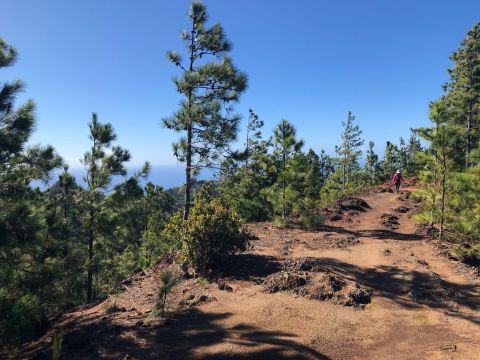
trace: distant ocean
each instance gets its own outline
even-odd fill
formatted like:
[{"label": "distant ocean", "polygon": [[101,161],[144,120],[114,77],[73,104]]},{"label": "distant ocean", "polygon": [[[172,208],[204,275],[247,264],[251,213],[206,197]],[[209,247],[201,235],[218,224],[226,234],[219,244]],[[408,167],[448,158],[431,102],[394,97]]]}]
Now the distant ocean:
[{"label": "distant ocean", "polygon": [[[158,165],[152,166],[149,176],[146,180],[142,181],[143,185],[148,182],[164,187],[166,189],[183,185],[185,182],[185,168],[183,164],[177,165]],[[83,180],[86,172],[84,168],[70,168],[69,171],[75,178],[78,185],[85,186],[85,182]],[[214,179],[215,173],[213,170],[205,169],[200,174],[196,180],[210,180]],[[48,184],[48,185],[42,182],[34,182],[30,185],[34,187],[39,187],[40,189],[44,189],[49,185],[53,185],[57,180],[58,176],[54,174]],[[126,176],[131,176],[141,168],[138,166],[127,167],[128,175]],[[122,182],[124,178],[117,176],[113,179],[110,187],[114,186]]]}]

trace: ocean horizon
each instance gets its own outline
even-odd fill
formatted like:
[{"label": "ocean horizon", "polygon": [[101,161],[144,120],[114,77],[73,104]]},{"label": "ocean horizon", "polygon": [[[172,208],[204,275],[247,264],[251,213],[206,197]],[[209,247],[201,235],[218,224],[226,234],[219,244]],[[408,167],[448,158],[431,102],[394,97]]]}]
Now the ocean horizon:
[{"label": "ocean horizon", "polygon": [[[142,186],[149,182],[167,189],[184,185],[185,181],[185,167],[181,165],[152,165],[150,172],[147,178],[141,180]],[[86,185],[84,178],[86,174],[85,168],[81,167],[73,167],[68,170],[70,174],[75,177],[77,184],[83,187]],[[32,187],[38,187],[42,190],[51,186],[58,180],[58,175],[60,171],[52,174],[50,179],[46,184],[42,181],[36,181],[32,183]],[[215,171],[208,169],[203,169],[197,178],[197,180],[212,180],[215,176]],[[131,165],[133,166],[127,166],[127,178],[133,175],[142,168],[140,166]],[[125,178],[121,176],[114,176],[110,185],[109,188],[113,187],[121,183]]]}]

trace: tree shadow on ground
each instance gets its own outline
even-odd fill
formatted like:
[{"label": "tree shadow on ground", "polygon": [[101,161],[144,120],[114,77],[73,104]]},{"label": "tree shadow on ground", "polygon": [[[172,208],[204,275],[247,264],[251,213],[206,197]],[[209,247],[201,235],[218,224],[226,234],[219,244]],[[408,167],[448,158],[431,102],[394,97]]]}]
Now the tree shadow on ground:
[{"label": "tree shadow on ground", "polygon": [[[166,323],[153,322],[149,327],[139,326],[132,318],[128,323],[119,318],[106,318],[99,315],[81,319],[64,331],[62,354],[62,358],[83,360],[90,359],[166,359],[271,359],[330,359],[296,340],[296,335],[287,332],[263,330],[249,324],[239,324],[233,327],[225,327],[220,323],[233,315],[231,314],[212,314],[194,308],[187,311],[170,314]],[[45,342],[42,348],[39,343],[36,348],[31,349],[22,356],[16,358],[34,359],[38,360],[49,359],[51,351]]]},{"label": "tree shadow on ground", "polygon": [[409,234],[401,233],[389,230],[361,230],[355,233],[362,237],[370,237],[378,239],[386,239],[406,241],[415,241],[422,240],[424,237],[420,235],[413,234]]},{"label": "tree shadow on ground", "polygon": [[231,278],[237,280],[243,280],[257,282],[261,282],[267,276],[281,270],[280,260],[273,256],[255,254],[244,253],[231,256],[226,258],[223,265],[221,276]]},{"label": "tree shadow on ground", "polygon": [[445,311],[450,315],[468,320],[480,325],[480,318],[460,312],[459,305],[472,310],[480,310],[480,290],[476,284],[459,284],[442,279],[439,275],[428,269],[428,264],[425,271],[412,270],[407,271],[395,266],[380,265],[374,268],[364,268],[332,258],[314,258],[315,264],[330,270],[334,273],[372,288],[377,295],[383,296],[403,306],[412,308],[424,306]]}]

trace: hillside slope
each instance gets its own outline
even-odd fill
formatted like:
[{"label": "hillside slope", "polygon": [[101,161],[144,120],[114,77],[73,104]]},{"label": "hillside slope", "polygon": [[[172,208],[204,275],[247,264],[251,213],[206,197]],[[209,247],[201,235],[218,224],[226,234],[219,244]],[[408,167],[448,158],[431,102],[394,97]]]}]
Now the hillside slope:
[{"label": "hillside slope", "polygon": [[[63,316],[55,326],[64,332],[63,358],[71,359],[301,359],[478,359],[480,352],[480,281],[466,268],[440,255],[435,242],[415,234],[415,226],[410,216],[415,205],[408,202],[406,194],[383,193],[371,191],[358,195],[370,206],[346,211],[317,231],[306,231],[298,229],[277,229],[266,223],[250,225],[250,229],[257,236],[246,253],[236,256],[221,278],[209,284],[194,278],[182,280],[171,296],[167,321],[153,319],[148,316],[154,305],[161,265],[134,276],[123,284],[126,291],[93,307],[81,309]],[[37,341],[27,344],[17,358],[49,358],[52,331]]]}]

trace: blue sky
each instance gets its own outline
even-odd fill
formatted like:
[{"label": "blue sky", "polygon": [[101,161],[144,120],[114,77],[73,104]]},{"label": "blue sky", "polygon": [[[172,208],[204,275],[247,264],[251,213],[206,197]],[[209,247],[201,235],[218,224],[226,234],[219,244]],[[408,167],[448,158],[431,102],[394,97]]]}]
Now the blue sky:
[{"label": "blue sky", "polygon": [[[408,0],[395,1],[379,0],[302,1],[270,0],[205,0],[212,23],[220,21],[234,46],[232,56],[237,66],[249,75],[249,88],[236,108],[245,120],[248,108],[252,107],[265,122],[265,133],[269,134],[280,118],[287,118],[296,125],[300,137],[314,150],[326,149],[330,154],[339,141],[341,122],[351,109],[364,133],[364,139],[375,141],[378,152],[383,152],[385,140],[397,141],[399,136],[408,137],[410,128],[428,123],[427,104],[441,94],[441,84],[447,80],[448,59],[471,26],[480,19],[480,1]],[[186,16],[190,2],[182,0],[71,0],[1,0],[0,5],[0,36],[19,49],[20,59],[14,67],[0,71],[0,82],[20,78],[28,84],[27,91],[19,99],[33,98],[37,104],[38,126],[32,141],[53,144],[73,168],[79,166],[78,160],[89,146],[87,125],[94,110],[101,121],[112,123],[118,134],[120,144],[133,152],[132,165],[148,160],[156,165],[175,164],[170,145],[178,136],[161,126],[161,119],[176,110],[179,100],[171,80],[176,73],[175,67],[166,60],[165,53],[171,49],[185,51],[177,34],[188,25]]]}]

